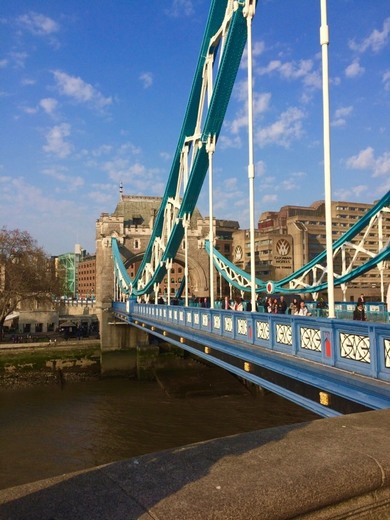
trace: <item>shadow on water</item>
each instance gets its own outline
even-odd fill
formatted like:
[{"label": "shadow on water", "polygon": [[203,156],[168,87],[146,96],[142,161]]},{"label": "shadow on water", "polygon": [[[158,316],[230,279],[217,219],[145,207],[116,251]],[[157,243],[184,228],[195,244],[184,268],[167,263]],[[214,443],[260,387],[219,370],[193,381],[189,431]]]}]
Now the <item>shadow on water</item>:
[{"label": "shadow on water", "polygon": [[[229,516],[226,511],[236,508],[235,501],[240,499],[229,493],[223,497],[224,505],[217,507],[212,495],[222,488],[226,490],[237,478],[241,483],[248,477],[248,488],[255,480],[255,486],[261,490],[261,482],[255,479],[258,464],[258,476],[264,479],[264,469],[257,453],[269,445],[276,444],[291,432],[304,426],[292,425],[268,430],[248,433],[165,451],[106,465],[83,473],[61,477],[11,490],[9,501],[3,499],[0,490],[0,517],[6,519],[53,520],[59,518],[63,520],[88,519],[103,519],[127,520],[145,518],[163,518],[167,520],[181,518],[193,519],[202,518],[268,518],[257,511]],[[223,465],[227,465],[229,470],[218,471]],[[209,478],[214,485],[201,483]],[[285,518],[276,512],[274,518]],[[209,507],[215,512],[208,516]],[[183,510],[187,512],[187,516],[183,516]],[[220,513],[214,511],[221,507]],[[217,472],[218,478],[212,476]],[[183,500],[189,502],[183,505]],[[198,496],[201,491],[203,497]]]},{"label": "shadow on water", "polygon": [[[273,394],[267,393],[253,397],[235,378],[228,381],[225,374],[219,378],[214,375],[215,387],[207,393],[207,380],[201,380],[202,391],[193,379],[193,374],[188,371],[180,377],[171,378],[169,385],[176,397],[169,396],[155,383],[142,383],[126,380],[105,380],[61,385],[0,392],[2,415],[5,419],[0,435],[2,449],[0,473],[2,488],[13,486],[106,464],[109,466],[89,470],[84,474],[68,477],[60,483],[51,483],[42,490],[34,490],[34,484],[29,486],[29,494],[20,496],[0,506],[1,518],[54,519],[64,500],[69,500],[68,516],[62,512],[60,518],[133,518],[190,483],[206,477],[219,460],[231,456],[236,457],[283,435],[283,428],[271,438],[259,438],[257,430],[292,424],[318,419],[315,415]],[[112,506],[117,511],[116,515],[99,516],[107,507],[107,500],[113,501]],[[194,443],[210,440],[215,445],[210,450],[206,445],[190,446]],[[244,440],[239,436],[218,441],[218,438],[249,432]],[[81,498],[90,494],[94,495],[93,506]],[[131,489],[123,493],[126,480],[131,484]],[[165,386],[170,375],[163,374]],[[121,503],[126,514],[120,515]],[[161,450],[170,450],[158,455]]]}]

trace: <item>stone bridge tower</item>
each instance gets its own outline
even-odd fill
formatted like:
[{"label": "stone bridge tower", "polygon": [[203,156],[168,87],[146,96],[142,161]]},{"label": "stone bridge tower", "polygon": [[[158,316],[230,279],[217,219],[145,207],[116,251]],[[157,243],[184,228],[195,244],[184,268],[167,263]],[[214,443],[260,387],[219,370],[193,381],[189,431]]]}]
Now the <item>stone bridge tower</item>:
[{"label": "stone bridge tower", "polygon": [[[136,346],[147,342],[148,338],[137,330],[124,324],[115,323],[110,311],[114,288],[114,280],[113,265],[111,254],[111,238],[114,237],[118,240],[125,265],[131,278],[135,275],[150,239],[155,219],[159,209],[162,199],[158,197],[134,196],[126,196],[121,193],[119,202],[113,214],[102,213],[96,224],[96,309],[100,325],[102,364],[102,372],[113,373],[117,371],[130,370],[134,369]],[[208,235],[208,219],[203,219],[199,211],[195,210],[192,216],[188,232],[189,252],[189,295],[202,298],[209,295],[209,258],[203,247],[204,240]],[[184,250],[179,250],[174,260],[174,264],[171,287],[173,291],[180,285],[181,279],[184,274]],[[164,282],[160,285],[162,295],[166,289]]]}]

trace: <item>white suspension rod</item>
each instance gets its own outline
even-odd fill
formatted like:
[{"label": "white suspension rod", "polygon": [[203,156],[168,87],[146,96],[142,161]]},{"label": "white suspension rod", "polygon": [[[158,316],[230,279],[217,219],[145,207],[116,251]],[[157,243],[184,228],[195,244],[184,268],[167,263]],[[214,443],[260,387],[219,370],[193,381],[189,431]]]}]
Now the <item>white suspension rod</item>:
[{"label": "white suspension rod", "polygon": [[210,308],[214,308],[214,266],[213,262],[214,250],[214,237],[213,214],[213,156],[215,149],[215,136],[209,136],[206,146],[206,150],[208,154],[209,164],[209,242],[210,246],[209,263],[209,269],[210,285],[209,283]]},{"label": "white suspension rod", "polygon": [[255,233],[254,229],[255,225],[254,183],[255,176],[254,155],[253,130],[253,71],[252,48],[252,21],[255,14],[255,4],[254,0],[246,0],[246,4],[244,8],[243,13],[247,21],[247,43],[248,65],[248,154],[248,170],[249,192],[250,220],[250,261],[251,283],[251,308],[252,312],[256,312],[256,284],[255,280],[256,276],[255,267]]},{"label": "white suspension rod", "polygon": [[329,29],[327,23],[327,17],[326,0],[321,0],[321,15],[320,42],[322,50],[322,74],[323,96],[323,129],[324,163],[325,197],[326,240],[327,262],[328,300],[329,318],[335,318],[334,280],[333,256],[332,245],[333,241],[332,230],[331,181],[330,148],[330,127],[329,104],[329,80],[328,59]]}]

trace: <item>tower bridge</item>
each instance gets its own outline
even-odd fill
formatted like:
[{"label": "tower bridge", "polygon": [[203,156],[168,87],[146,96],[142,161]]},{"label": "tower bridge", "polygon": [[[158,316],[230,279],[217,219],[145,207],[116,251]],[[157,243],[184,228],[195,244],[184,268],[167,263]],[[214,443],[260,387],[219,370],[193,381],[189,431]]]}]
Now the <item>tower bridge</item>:
[{"label": "tower bridge", "polygon": [[[143,297],[123,296],[115,265],[115,245],[123,261],[123,268],[131,276],[141,261],[152,232],[154,219],[162,199],[155,197],[125,196],[121,193],[120,202],[112,215],[103,214],[97,222],[97,290],[101,329],[102,372],[120,371],[135,372],[137,365],[137,356],[142,348],[147,350],[153,336],[186,350],[192,354],[226,369],[241,378],[274,392],[323,416],[390,407],[390,327],[388,323],[358,323],[347,320],[335,320],[231,311],[216,305],[210,309],[192,306],[192,301],[181,308],[168,299],[161,306],[158,295],[177,290],[179,280],[175,280],[175,286],[159,284],[148,304]],[[209,296],[209,256],[207,252],[208,223],[196,210],[191,220],[188,235],[188,270],[192,295]],[[174,261],[184,275],[185,255],[180,247]],[[233,231],[239,229],[236,222],[223,221],[224,228]]]},{"label": "tower bridge", "polygon": [[[331,192],[328,57],[329,34],[326,13],[326,2],[321,0],[320,46],[322,51],[323,89],[325,218],[323,224],[326,232],[323,250],[294,266],[279,280],[258,277],[256,262],[253,189],[255,177],[253,135],[252,25],[256,10],[256,0],[237,2],[212,0],[188,104],[164,194],[161,198],[126,196],[121,191],[119,205],[113,214],[103,214],[97,223],[96,266],[96,291],[100,322],[103,365],[107,370],[117,368],[115,356],[123,362],[123,357],[138,346],[148,344],[149,335],[160,335],[172,343],[180,345],[240,375],[327,415],[347,412],[349,407],[336,404],[341,399],[372,409],[389,407],[390,329],[388,324],[378,325],[335,321],[335,287],[340,287],[345,298],[347,286],[373,270],[378,270],[383,302],[385,285],[390,282],[388,262],[390,255],[390,191],[358,217],[351,227],[345,221],[346,208],[342,205],[340,217],[346,232],[333,239]],[[247,262],[238,266],[232,262],[233,233],[239,230],[234,221],[224,223],[231,237],[228,256],[218,250],[213,203],[213,158],[218,149],[218,139],[243,53],[246,44],[248,80],[248,172],[250,227],[248,237]],[[316,299],[320,291],[327,291],[329,317],[325,320],[292,316],[270,317],[256,314],[256,297],[261,292],[311,295]],[[241,316],[217,309],[215,298],[222,293],[223,285],[250,299],[252,312]],[[208,172],[209,218],[204,220],[195,207]],[[189,305],[192,295],[209,297],[210,310],[191,310]],[[180,311],[170,308],[170,297],[179,284],[183,291],[184,308]],[[166,291],[168,305],[161,311],[157,296]],[[279,257],[290,249],[291,240],[286,238],[278,253]],[[297,228],[303,234],[307,225],[301,221]],[[220,354],[210,356],[206,349]],[[315,364],[308,369],[307,361]],[[307,392],[315,397],[305,398]]]},{"label": "tower bridge", "polygon": [[[138,353],[150,349],[150,336],[160,338],[332,420],[249,434],[147,456],[19,488],[2,493],[3,510],[8,518],[59,516],[70,502],[73,517],[102,517],[217,518],[388,518],[390,498],[389,487],[390,324],[335,319],[334,289],[339,285],[345,294],[348,284],[376,268],[380,274],[382,302],[385,285],[389,283],[390,235],[389,231],[390,191],[335,241],[332,230],[328,61],[329,32],[325,0],[321,0],[320,42],[322,54],[323,83],[325,222],[325,248],[280,279],[262,279],[256,271],[253,187],[255,178],[253,132],[252,24],[256,10],[257,0],[212,0],[189,100],[165,192],[161,199],[123,196],[114,214],[103,213],[96,225],[96,305],[100,324],[103,373],[134,370]],[[218,147],[218,138],[246,43],[248,70],[248,173],[250,225],[248,232],[248,262],[238,266],[216,248],[212,181],[213,159]],[[255,311],[258,292],[316,294],[321,290],[327,291],[330,312],[327,318],[270,314]],[[217,308],[214,300],[223,283],[251,297],[251,313]],[[184,306],[159,304],[156,296],[166,289],[168,297],[178,284],[175,270],[181,267],[184,281]],[[209,177],[209,227],[195,208],[207,173]],[[194,293],[210,296],[210,308],[191,307],[188,299]],[[291,235],[306,232],[305,223],[290,223]],[[234,222],[224,222],[230,233],[236,229]],[[372,249],[373,229],[378,237]],[[289,239],[282,245],[287,251]]]}]

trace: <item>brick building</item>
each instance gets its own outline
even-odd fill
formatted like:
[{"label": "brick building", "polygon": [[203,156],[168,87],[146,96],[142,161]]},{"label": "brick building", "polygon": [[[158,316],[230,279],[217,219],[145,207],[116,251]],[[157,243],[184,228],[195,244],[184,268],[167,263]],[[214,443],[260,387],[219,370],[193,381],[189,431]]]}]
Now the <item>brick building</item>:
[{"label": "brick building", "polygon": [[[258,228],[255,233],[256,267],[256,275],[264,281],[281,279],[305,265],[320,253],[326,249],[325,210],[325,201],[316,201],[310,207],[289,205],[281,207],[278,211],[268,211],[261,214],[258,223]],[[368,299],[381,301],[383,287],[387,288],[390,282],[390,265],[385,262],[382,270],[375,268],[348,283],[346,290],[347,299],[356,300],[363,291]],[[336,201],[332,203],[332,229],[334,242],[353,226],[374,205],[362,203]],[[387,244],[390,238],[390,213],[383,213],[381,229],[376,224],[368,230],[364,229],[358,236],[358,240],[365,240],[357,254],[353,265],[361,265],[381,249],[381,244]],[[241,230],[234,234],[234,252],[233,256],[235,264],[250,273],[250,250],[249,231]],[[335,296],[337,300],[343,300],[344,296],[340,287],[335,287]],[[341,269],[340,256],[335,259],[334,271],[338,273]]]}]

